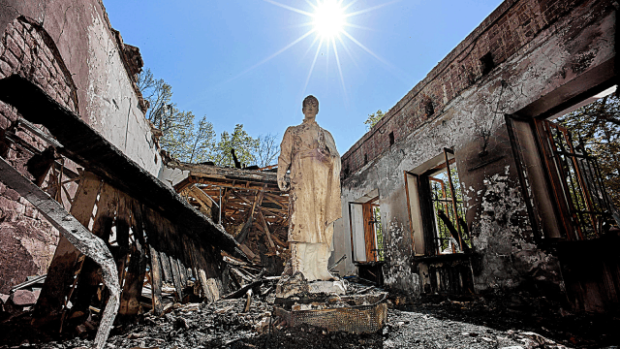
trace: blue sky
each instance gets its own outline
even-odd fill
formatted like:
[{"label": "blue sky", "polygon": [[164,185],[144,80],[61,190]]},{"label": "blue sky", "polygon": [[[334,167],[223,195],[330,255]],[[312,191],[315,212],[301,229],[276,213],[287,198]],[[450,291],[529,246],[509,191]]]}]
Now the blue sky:
[{"label": "blue sky", "polygon": [[[343,0],[342,5],[348,6],[346,13],[361,13],[347,18],[346,32],[365,48],[341,34],[342,41],[335,39],[340,69],[332,45],[323,44],[317,55],[317,33],[312,33],[275,57],[268,59],[313,29],[311,17],[276,5],[274,1],[312,14],[314,0],[184,0],[178,1],[148,0],[104,0],[112,26],[121,32],[124,42],[140,48],[145,64],[157,78],[162,78],[173,87],[173,101],[182,110],[190,110],[199,118],[205,115],[217,132],[232,131],[236,124],[243,124],[249,135],[256,136],[271,133],[282,137],[287,127],[302,122],[301,103],[305,95],[312,94],[319,99],[320,107],[317,122],[332,133],[342,155],[366,132],[365,119],[378,109],[387,111],[397,102],[503,1],[497,0]],[[310,69],[316,55],[316,63],[310,76]]]}]

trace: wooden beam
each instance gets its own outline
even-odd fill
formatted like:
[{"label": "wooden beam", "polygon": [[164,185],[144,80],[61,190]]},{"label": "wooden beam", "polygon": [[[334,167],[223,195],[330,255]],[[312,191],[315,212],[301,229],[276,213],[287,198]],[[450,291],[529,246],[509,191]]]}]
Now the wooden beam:
[{"label": "wooden beam", "polygon": [[159,316],[163,314],[163,307],[161,291],[162,285],[162,275],[159,258],[159,254],[153,246],[149,244],[148,252],[149,250],[151,277],[152,303],[152,308],[155,315]]},{"label": "wooden beam", "polygon": [[[65,305],[65,299],[70,290],[69,286],[73,284],[76,269],[80,263],[78,260],[82,254],[64,235],[61,235],[53,258],[47,273],[47,277],[34,311],[34,317],[39,325],[50,323],[60,324],[60,322],[56,322],[63,313],[63,309]],[[101,180],[91,173],[87,172],[82,178],[71,211],[72,215],[84,226],[88,226],[100,187]]]},{"label": "wooden beam", "polygon": [[150,207],[159,209],[172,222],[183,227],[183,234],[187,234],[193,239],[202,243],[216,245],[230,253],[236,253],[237,242],[209,218],[197,211],[171,188],[144,169],[91,127],[78,115],[62,106],[30,80],[16,74],[4,79],[0,79],[0,100],[14,107],[28,121],[45,126],[50,132],[63,146],[58,151],[73,161],[98,175],[112,185]]},{"label": "wooden beam", "polygon": [[36,207],[39,212],[72,244],[83,254],[91,258],[101,266],[104,282],[109,292],[109,298],[101,319],[100,325],[95,340],[95,348],[103,348],[108,337],[118,310],[120,290],[118,276],[112,255],[105,242],[91,233],[74,217],[68,212],[56,201],[51,198],[32,182],[23,176],[2,158],[0,158],[0,180],[18,193]]},{"label": "wooden beam", "polygon": [[137,315],[140,308],[140,299],[146,271],[147,261],[147,252],[142,230],[143,222],[141,205],[137,202],[132,202],[132,209],[133,215],[132,224],[132,228],[134,235],[134,241],[132,246],[132,250],[126,275],[125,282],[121,296],[121,301],[119,313],[125,315]]},{"label": "wooden beam", "polygon": [[268,241],[269,246],[271,250],[275,250],[275,245],[271,237],[271,234],[269,230],[268,225],[262,213],[262,212],[258,211],[259,216],[260,220],[261,219],[264,230],[265,235],[266,234]]}]

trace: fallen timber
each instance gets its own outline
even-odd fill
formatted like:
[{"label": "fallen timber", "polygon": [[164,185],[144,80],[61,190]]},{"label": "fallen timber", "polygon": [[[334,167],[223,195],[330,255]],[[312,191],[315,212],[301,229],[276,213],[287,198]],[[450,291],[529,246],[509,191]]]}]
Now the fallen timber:
[{"label": "fallen timber", "polygon": [[[34,319],[46,326],[55,326],[55,333],[62,331],[64,323],[82,313],[88,314],[93,296],[99,292],[107,292],[109,299],[100,324],[97,346],[103,347],[119,306],[121,315],[131,316],[139,313],[141,292],[148,264],[150,268],[150,278],[152,294],[152,308],[155,315],[163,314],[162,291],[165,282],[174,285],[175,297],[180,300],[188,283],[189,267],[199,286],[200,296],[212,302],[220,298],[221,288],[219,262],[219,250],[241,258],[249,258],[243,247],[220,226],[191,206],[173,190],[142,168],[87,124],[77,115],[61,106],[32,82],[18,75],[0,80],[0,100],[16,108],[25,120],[46,127],[58,142],[53,146],[55,151],[85,168],[78,192],[88,192],[87,198],[75,198],[70,213],[66,213],[59,222],[52,214],[62,212],[55,209],[47,212],[47,217],[63,234],[53,259],[40,297],[34,309]],[[99,241],[99,252],[107,247],[106,264],[91,249],[83,248],[85,241]],[[0,176],[3,181],[8,180],[10,170],[16,171],[5,162],[5,169]],[[26,198],[41,189],[33,190],[20,193]],[[70,230],[63,228],[63,222],[75,223]],[[39,201],[51,199],[43,191]],[[107,287],[107,291],[100,289],[99,284],[103,281]],[[45,215],[45,207],[33,203]],[[100,269],[105,277],[101,281]],[[92,218],[92,229],[88,230]],[[73,306],[68,308],[69,300]]]},{"label": "fallen timber", "polygon": [[[206,215],[218,220],[228,233],[232,235],[255,264],[259,263],[268,270],[268,275],[280,275],[290,253],[287,239],[289,211],[289,194],[278,189],[277,176],[273,165],[265,169],[231,168],[220,167],[208,164],[187,164],[168,158],[166,166],[182,171],[186,178],[175,185],[175,189],[193,205]],[[240,276],[233,272],[233,278]]]},{"label": "fallen timber", "polygon": [[120,287],[118,275],[112,254],[103,240],[92,234],[73,216],[66,211],[61,205],[33,183],[22,175],[2,158],[0,158],[0,177],[5,184],[15,190],[35,206],[60,233],[74,246],[81,252],[96,262],[101,268],[104,282],[109,292],[107,304],[102,317],[95,341],[96,348],[103,348],[108,337],[119,308]]},{"label": "fallen timber", "polygon": [[234,239],[209,218],[196,211],[171,188],[143,169],[120,150],[82,120],[79,116],[60,105],[37,86],[28,80],[18,75],[13,75],[0,81],[0,100],[15,107],[24,118],[32,123],[44,125],[63,147],[57,151],[101,177],[108,183],[122,191],[139,199],[144,204],[160,211],[174,223],[185,228],[189,236],[198,240],[208,238],[211,244],[216,245],[228,252],[239,254],[238,245]]}]

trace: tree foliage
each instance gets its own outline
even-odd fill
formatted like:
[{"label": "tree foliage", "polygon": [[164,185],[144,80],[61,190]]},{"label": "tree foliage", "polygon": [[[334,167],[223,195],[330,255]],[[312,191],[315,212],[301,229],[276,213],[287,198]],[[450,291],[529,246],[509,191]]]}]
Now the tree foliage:
[{"label": "tree foliage", "polygon": [[256,165],[263,167],[273,164],[277,158],[278,148],[275,135],[268,134],[257,138],[251,137],[243,128],[243,124],[237,124],[232,133],[222,132],[218,141],[212,124],[204,115],[196,125],[194,114],[190,111],[180,111],[172,101],[173,94],[172,87],[162,79],[155,79],[151,71],[147,68],[139,75],[138,86],[144,98],[149,104],[149,109],[145,117],[163,134],[160,140],[160,145],[172,157],[182,162],[195,163],[212,162],[219,166],[235,167],[232,155],[231,149],[235,150],[238,161],[247,166]]},{"label": "tree foliage", "polygon": [[385,114],[379,109],[376,113],[369,114],[367,120],[363,123],[367,125],[367,130],[369,130],[373,127],[382,119]]},{"label": "tree foliage", "polygon": [[237,124],[233,132],[229,133],[226,131],[222,132],[220,136],[220,140],[217,142],[216,151],[213,162],[219,166],[223,166],[234,167],[235,165],[231,150],[234,149],[237,160],[244,166],[256,164],[256,153],[260,145],[258,140],[248,135],[241,124]]},{"label": "tree foliage", "polygon": [[620,100],[615,94],[606,96],[590,104],[584,106],[559,118],[557,122],[568,129],[574,134],[581,137],[590,154],[598,158],[602,178],[607,190],[616,208],[620,208]]}]

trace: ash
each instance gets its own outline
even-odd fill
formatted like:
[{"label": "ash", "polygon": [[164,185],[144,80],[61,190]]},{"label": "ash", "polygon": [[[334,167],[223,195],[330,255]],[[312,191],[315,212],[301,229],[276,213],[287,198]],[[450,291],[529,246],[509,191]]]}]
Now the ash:
[{"label": "ash", "polygon": [[[420,348],[453,349],[462,348],[525,349],[596,348],[617,349],[618,335],[616,330],[620,322],[617,318],[598,319],[590,317],[547,318],[498,312],[475,311],[460,307],[449,307],[446,303],[409,305],[409,310],[395,309],[396,299],[388,300],[389,308],[387,323],[378,333],[370,335],[354,335],[305,325],[289,329],[282,319],[274,315],[273,292],[259,292],[252,295],[210,303],[168,303],[165,308],[165,314],[159,317],[148,312],[134,318],[133,322],[116,325],[106,344],[107,348],[155,349],[196,348],[272,348],[276,349],[293,348]],[[79,333],[77,337],[53,341],[48,337],[40,336],[19,325],[27,326],[28,317],[25,313],[19,321],[12,321],[14,329],[0,326],[0,349],[11,348],[92,348],[95,330]],[[348,294],[371,294],[385,291],[377,287],[351,283],[348,288]]]}]

